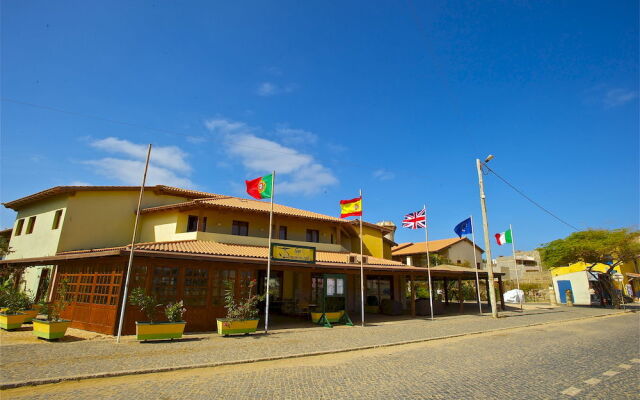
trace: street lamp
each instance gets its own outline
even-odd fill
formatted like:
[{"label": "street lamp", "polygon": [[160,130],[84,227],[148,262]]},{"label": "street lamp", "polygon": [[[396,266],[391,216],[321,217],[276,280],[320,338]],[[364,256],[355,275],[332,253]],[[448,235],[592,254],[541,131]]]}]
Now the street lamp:
[{"label": "street lamp", "polygon": [[498,314],[495,295],[494,284],[494,279],[489,235],[488,221],[486,207],[486,198],[484,188],[482,166],[492,160],[494,156],[489,154],[482,163],[480,159],[476,159],[476,163],[478,175],[481,207],[483,222],[484,237],[487,262],[487,267],[489,290],[488,296],[490,301],[492,317],[498,318]]}]

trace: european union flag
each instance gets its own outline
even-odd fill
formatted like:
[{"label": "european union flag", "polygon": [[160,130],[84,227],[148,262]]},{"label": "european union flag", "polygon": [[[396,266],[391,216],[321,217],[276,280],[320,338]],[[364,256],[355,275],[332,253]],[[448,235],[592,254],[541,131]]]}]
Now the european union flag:
[{"label": "european union flag", "polygon": [[471,218],[467,218],[467,219],[461,222],[457,225],[455,226],[454,231],[459,237],[462,237],[462,235],[471,234],[472,232],[472,225]]}]

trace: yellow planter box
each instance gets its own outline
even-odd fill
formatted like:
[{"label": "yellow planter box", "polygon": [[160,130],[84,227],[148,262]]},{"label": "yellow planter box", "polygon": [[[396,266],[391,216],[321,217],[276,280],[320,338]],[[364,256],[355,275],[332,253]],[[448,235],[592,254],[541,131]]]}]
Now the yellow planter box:
[{"label": "yellow planter box", "polygon": [[[344,315],[344,311],[339,311],[335,312],[329,312],[325,313],[325,314],[327,318],[330,323],[334,323],[339,322],[339,321],[342,317]],[[319,312],[311,312],[311,319],[313,323],[318,323],[323,313]]]},{"label": "yellow planter box", "polygon": [[71,322],[70,320],[52,321],[33,319],[33,334],[38,337],[49,340],[54,339],[59,339],[65,336],[67,328],[69,327]]},{"label": "yellow planter box", "polygon": [[233,334],[242,333],[246,334],[256,332],[259,321],[259,319],[251,320],[229,321],[225,319],[217,319],[217,330],[219,335],[228,336],[226,335]]},{"label": "yellow planter box", "polygon": [[170,340],[182,338],[186,324],[185,320],[180,322],[136,322],[136,330],[137,340],[143,340],[141,341],[151,340],[170,339]]},{"label": "yellow planter box", "polygon": [[19,312],[15,314],[10,314],[0,313],[0,328],[7,330],[10,330],[20,328],[23,322],[25,317],[24,313]]},{"label": "yellow planter box", "polygon": [[30,322],[39,315],[39,310],[34,308],[35,309],[25,310],[24,310],[19,311],[25,314],[23,323]]}]

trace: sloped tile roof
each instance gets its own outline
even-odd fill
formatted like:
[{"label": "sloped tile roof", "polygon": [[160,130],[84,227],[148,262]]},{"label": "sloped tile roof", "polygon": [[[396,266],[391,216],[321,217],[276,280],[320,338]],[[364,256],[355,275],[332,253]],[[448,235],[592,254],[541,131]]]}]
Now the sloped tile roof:
[{"label": "sloped tile roof", "polygon": [[[254,258],[259,258],[266,259],[268,255],[267,246],[253,246],[221,243],[212,241],[194,240],[184,240],[182,241],[141,243],[135,245],[135,249],[140,251],[161,252],[223,256]],[[356,256],[359,261],[359,254],[351,253],[347,253],[316,251],[317,263],[326,263],[349,264],[349,256]],[[368,256],[365,256],[366,261],[365,265],[396,267],[406,268],[407,266],[400,262]],[[58,255],[67,255],[106,252],[116,250],[128,250],[130,246],[119,247],[70,251],[58,253]]]},{"label": "sloped tile roof", "polygon": [[[190,209],[203,207],[216,208],[238,209],[264,213],[269,213],[271,205],[269,202],[226,196],[220,196],[213,198],[209,198],[197,199],[192,201],[163,206],[142,209],[141,213],[151,213],[175,209]],[[274,204],[274,214],[281,215],[298,217],[340,223],[350,224],[349,221],[335,217],[296,208],[278,204]]]},{"label": "sloped tile roof", "polygon": [[[2,204],[7,208],[17,209],[28,204],[61,194],[65,194],[80,191],[139,191],[141,186],[57,186],[8,202]],[[162,185],[156,185],[154,186],[145,186],[145,190],[149,190],[155,193],[162,194],[166,194],[184,197],[188,199],[208,197],[214,198],[221,195],[205,192],[191,190]]]},{"label": "sloped tile roof", "polygon": [[[392,248],[392,255],[395,256],[418,254],[426,253],[426,246],[425,242],[419,242],[417,243],[403,243]],[[471,245],[471,241],[464,237],[462,238],[453,238],[428,241],[430,252],[438,252],[459,242],[464,241],[468,241]],[[479,251],[483,251],[483,249],[476,245]]]}]

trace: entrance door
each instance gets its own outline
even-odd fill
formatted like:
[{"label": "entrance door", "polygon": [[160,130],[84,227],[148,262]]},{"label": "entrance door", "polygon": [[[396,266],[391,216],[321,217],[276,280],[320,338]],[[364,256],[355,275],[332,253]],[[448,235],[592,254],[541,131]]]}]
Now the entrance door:
[{"label": "entrance door", "polygon": [[569,280],[559,280],[557,281],[559,294],[560,302],[562,303],[566,303],[566,290],[572,290],[571,281]]}]

